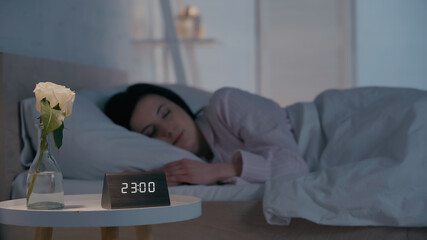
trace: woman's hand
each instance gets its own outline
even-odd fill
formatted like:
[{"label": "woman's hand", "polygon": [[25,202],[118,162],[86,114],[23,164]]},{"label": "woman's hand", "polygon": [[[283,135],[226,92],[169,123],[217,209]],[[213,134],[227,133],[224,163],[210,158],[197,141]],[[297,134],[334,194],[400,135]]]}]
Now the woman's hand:
[{"label": "woman's hand", "polygon": [[220,181],[239,175],[241,170],[241,162],[240,165],[240,169],[236,169],[235,164],[228,163],[216,164],[211,164],[194,160],[184,158],[184,159],[169,163],[162,167],[161,170],[165,171],[166,176],[168,185],[172,186],[177,185],[184,183],[195,184],[202,184],[204,185],[215,184]]}]

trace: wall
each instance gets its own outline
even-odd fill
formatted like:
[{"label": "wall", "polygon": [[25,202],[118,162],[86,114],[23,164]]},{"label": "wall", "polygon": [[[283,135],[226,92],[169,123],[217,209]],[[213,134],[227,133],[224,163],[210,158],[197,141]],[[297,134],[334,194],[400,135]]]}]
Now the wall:
[{"label": "wall", "polygon": [[[187,79],[190,85],[213,91],[223,86],[233,86],[255,92],[256,78],[255,67],[255,0],[249,0],[218,0],[214,1],[208,0],[175,0],[171,2],[174,17],[176,17],[180,9],[188,5],[196,6],[200,11],[202,19],[202,24],[206,29],[206,38],[212,39],[215,43],[203,44],[205,43],[181,44],[181,52]],[[138,82],[144,76],[157,82],[176,83],[173,65],[166,45],[145,43],[143,44],[135,44],[132,52],[133,58],[133,74]],[[163,39],[163,19],[158,0],[131,0],[133,12],[132,33],[133,37],[140,40],[155,39]]]},{"label": "wall", "polygon": [[351,87],[353,83],[352,75],[351,20],[351,5],[349,0],[324,0],[320,1],[304,0],[272,0],[268,1],[260,1],[261,20],[261,52],[260,61],[261,94],[274,99],[283,106],[300,101],[310,101],[323,90],[331,88],[344,88]]},{"label": "wall", "polygon": [[[7,191],[3,189],[8,189],[7,182],[6,172],[6,168],[4,159],[6,154],[2,151],[0,157],[0,201],[2,201],[7,200],[3,197],[7,195]],[[0,147],[4,146],[5,142],[5,137],[4,132],[5,132],[3,116],[1,112],[0,115]],[[3,91],[3,83],[2,85],[3,77],[3,57],[1,52],[0,55],[0,93],[4,92]],[[0,239],[4,238],[3,237],[3,231],[4,225],[0,223]],[[3,109],[3,103],[4,105],[3,97],[4,96],[0,95],[0,109]]]},{"label": "wall", "polygon": [[[128,72],[131,81],[147,81],[174,82],[171,62],[167,63],[170,71],[165,73],[163,58],[165,54],[160,48],[151,46],[141,49],[134,49],[131,43],[132,23],[131,11],[141,10],[130,7],[131,3],[140,1],[93,0],[89,1],[41,0],[1,0],[0,5],[0,51],[80,63],[123,70]],[[343,1],[328,0],[316,2],[304,0],[299,1],[291,0],[285,1],[261,1],[262,48],[261,61],[262,94],[286,103],[296,100],[309,100],[323,88],[348,86],[336,82],[337,78],[347,77],[348,60],[343,49],[348,49],[347,29],[339,30],[342,18],[347,15],[336,10]],[[356,86],[374,85],[407,86],[427,89],[427,27],[427,1],[421,0],[355,0],[355,51]],[[212,90],[224,85],[240,87],[254,92],[257,84],[255,26],[255,1],[237,0],[232,1],[186,0],[171,1],[176,6],[193,4],[200,8],[208,37],[214,38],[218,42],[208,46],[195,46],[193,50],[197,66],[193,68],[183,48],[187,72],[191,82],[199,82],[206,88]],[[148,3],[142,11],[147,15],[154,15],[158,9],[158,0],[140,0]],[[158,12],[155,25],[159,26],[156,34],[161,35],[162,23]],[[344,59],[344,67],[337,66]],[[299,88],[302,92],[288,91]],[[332,49],[337,45],[341,52]],[[195,79],[194,68],[199,76]]]},{"label": "wall", "polygon": [[40,57],[57,60],[62,60],[128,71],[130,58],[130,45],[129,40],[130,34],[128,1],[104,0],[75,0],[71,1],[63,0],[1,0],[0,5],[0,51],[24,55]]},{"label": "wall", "polygon": [[[131,0],[120,1],[112,0],[93,0],[89,1],[81,0],[72,1],[58,0],[24,0],[20,1],[2,0],[0,4],[0,51],[12,53],[80,63],[128,71],[130,81],[167,82],[174,82],[172,63],[163,61],[167,53],[157,46],[134,47],[131,38],[135,24],[134,20],[145,20],[140,17],[149,17],[151,22],[146,21],[144,26],[146,31],[151,31],[154,37],[161,37],[163,33],[163,24],[160,13],[158,0],[143,0],[139,1]],[[216,43],[208,45],[194,45],[191,56],[185,45],[182,49],[186,70],[190,83],[196,83],[211,91],[225,85],[240,87],[254,92],[255,80],[254,1],[238,0],[231,1],[223,0],[219,1],[197,0],[171,1],[175,8],[175,14],[178,7],[188,4],[196,5],[202,13],[203,23],[206,27],[208,37],[215,39]]]},{"label": "wall", "polygon": [[199,70],[202,83],[205,88],[213,90],[223,86],[227,86],[238,87],[255,93],[256,78],[255,63],[255,1],[251,0],[218,0],[214,1],[208,0],[187,0],[183,3],[196,5],[200,10],[203,15],[203,22],[207,30],[207,36],[215,39],[216,44],[195,48],[195,57],[199,64]]},{"label": "wall", "polygon": [[357,0],[356,5],[357,45],[357,86],[364,86],[378,85],[416,87],[427,90],[427,1],[423,0]]}]

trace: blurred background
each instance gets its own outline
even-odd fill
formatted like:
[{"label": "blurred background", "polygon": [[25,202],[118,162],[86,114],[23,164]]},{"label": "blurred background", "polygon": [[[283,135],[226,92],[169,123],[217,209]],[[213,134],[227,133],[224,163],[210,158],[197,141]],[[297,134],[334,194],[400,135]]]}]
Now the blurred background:
[{"label": "blurred background", "polygon": [[129,82],[180,83],[212,91],[224,86],[236,87],[274,99],[283,106],[299,101],[310,101],[324,89],[378,85],[383,86],[400,86],[427,89],[427,1],[421,0],[210,0],[0,0],[0,51],[4,52],[79,63],[121,70],[128,73]]}]

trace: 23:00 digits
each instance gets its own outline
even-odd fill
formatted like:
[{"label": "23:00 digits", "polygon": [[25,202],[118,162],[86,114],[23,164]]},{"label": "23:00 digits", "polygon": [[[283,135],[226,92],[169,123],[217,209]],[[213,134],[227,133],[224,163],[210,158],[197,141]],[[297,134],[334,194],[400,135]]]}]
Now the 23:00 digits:
[{"label": "23:00 digits", "polygon": [[[146,193],[147,191],[150,193],[154,193],[155,191],[155,182],[148,182],[148,184],[145,182],[139,182],[141,183],[134,182],[130,182],[130,192],[131,193]],[[129,193],[129,192],[125,191],[129,188],[129,184],[127,183],[122,183],[121,193],[124,194],[125,194]]]}]

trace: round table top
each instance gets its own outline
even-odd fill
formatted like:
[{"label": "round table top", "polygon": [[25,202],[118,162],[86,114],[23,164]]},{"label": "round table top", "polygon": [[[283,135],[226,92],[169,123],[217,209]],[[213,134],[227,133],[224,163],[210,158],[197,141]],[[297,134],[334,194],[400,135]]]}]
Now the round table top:
[{"label": "round table top", "polygon": [[13,225],[39,227],[97,227],[120,226],[127,226],[148,225],[189,220],[201,216],[201,202],[200,198],[190,196],[176,195],[170,195],[171,206],[117,209],[105,209],[101,207],[101,194],[87,194],[85,195],[65,195],[65,208],[58,210],[37,210],[27,209],[25,198],[0,202],[0,223],[4,224]]}]

